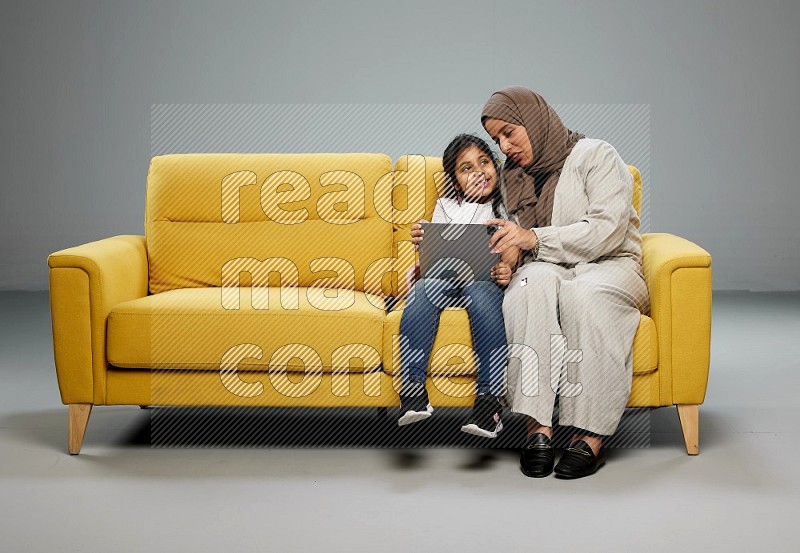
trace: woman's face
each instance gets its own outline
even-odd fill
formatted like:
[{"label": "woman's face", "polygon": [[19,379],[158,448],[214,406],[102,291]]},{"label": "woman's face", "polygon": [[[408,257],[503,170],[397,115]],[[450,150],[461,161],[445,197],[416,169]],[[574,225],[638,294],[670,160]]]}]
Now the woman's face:
[{"label": "woman's face", "polygon": [[470,201],[479,203],[489,197],[497,184],[497,175],[493,159],[477,146],[472,145],[462,150],[456,157],[455,172],[459,186],[466,198]]},{"label": "woman's face", "polygon": [[485,121],[484,126],[486,130],[492,138],[498,145],[503,154],[520,166],[526,168],[533,164],[534,159],[533,155],[532,146],[526,128],[520,125],[516,125],[502,120],[489,118]]}]

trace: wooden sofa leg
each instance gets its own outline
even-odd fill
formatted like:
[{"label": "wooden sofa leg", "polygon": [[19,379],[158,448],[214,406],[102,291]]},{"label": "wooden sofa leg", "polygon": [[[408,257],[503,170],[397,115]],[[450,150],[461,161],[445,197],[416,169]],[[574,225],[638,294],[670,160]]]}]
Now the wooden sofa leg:
[{"label": "wooden sofa leg", "polygon": [[699,454],[699,405],[695,404],[681,404],[676,405],[681,425],[687,452],[690,456]]},{"label": "wooden sofa leg", "polygon": [[76,455],[80,453],[81,448],[88,423],[89,418],[93,405],[86,403],[79,403],[77,404],[69,404],[69,419],[68,442],[68,448],[69,454]]}]

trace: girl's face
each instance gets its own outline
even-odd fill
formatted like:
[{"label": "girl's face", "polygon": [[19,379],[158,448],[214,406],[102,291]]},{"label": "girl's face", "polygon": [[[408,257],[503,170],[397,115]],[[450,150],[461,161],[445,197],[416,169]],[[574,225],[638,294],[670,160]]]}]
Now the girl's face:
[{"label": "girl's face", "polygon": [[458,184],[464,195],[469,201],[481,203],[487,200],[497,185],[497,173],[492,158],[477,146],[471,145],[464,149],[456,156],[455,171]]},{"label": "girl's face", "polygon": [[526,128],[520,125],[516,125],[502,120],[489,118],[485,121],[484,126],[486,130],[495,142],[499,145],[500,149],[508,158],[521,167],[526,168],[533,164],[534,158],[531,143]]}]

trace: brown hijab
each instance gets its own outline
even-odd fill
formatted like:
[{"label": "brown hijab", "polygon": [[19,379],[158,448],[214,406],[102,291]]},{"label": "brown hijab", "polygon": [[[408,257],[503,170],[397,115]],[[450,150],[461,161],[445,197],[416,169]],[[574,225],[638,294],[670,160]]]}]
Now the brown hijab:
[{"label": "brown hijab", "polygon": [[522,228],[536,228],[549,226],[551,222],[555,190],[565,160],[574,146],[584,135],[568,130],[557,114],[542,96],[524,87],[508,87],[494,93],[484,106],[481,119],[484,123],[489,117],[525,127],[532,147],[534,161],[529,167],[523,168],[507,159],[503,167],[503,176],[505,180],[507,209],[511,215],[516,215]]}]

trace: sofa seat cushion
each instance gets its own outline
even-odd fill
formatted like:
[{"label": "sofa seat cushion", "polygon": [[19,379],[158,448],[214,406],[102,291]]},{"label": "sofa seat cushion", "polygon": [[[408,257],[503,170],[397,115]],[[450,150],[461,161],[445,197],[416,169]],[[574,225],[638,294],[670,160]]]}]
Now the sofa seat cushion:
[{"label": "sofa seat cushion", "polygon": [[[475,376],[476,358],[472,349],[472,340],[467,311],[462,308],[446,308],[441,315],[438,333],[435,339],[429,365],[429,376]],[[641,375],[656,371],[658,363],[658,344],[655,324],[651,318],[641,314],[640,323],[633,342],[633,375]],[[399,350],[398,337],[400,333],[400,322],[405,301],[401,301],[386,317],[383,343],[385,364],[384,371],[393,376],[397,370],[395,363]]]},{"label": "sofa seat cushion", "polygon": [[[220,370],[221,364],[236,359],[239,370],[288,370],[321,369],[328,372],[334,369],[369,370],[379,367],[385,307],[382,297],[351,290],[314,288],[269,288],[264,297],[268,302],[259,304],[251,287],[240,288],[238,310],[230,296],[222,297],[222,288],[181,288],[121,303],[111,310],[108,318],[107,341],[108,363],[120,368]],[[252,307],[253,298],[261,309]]]}]

